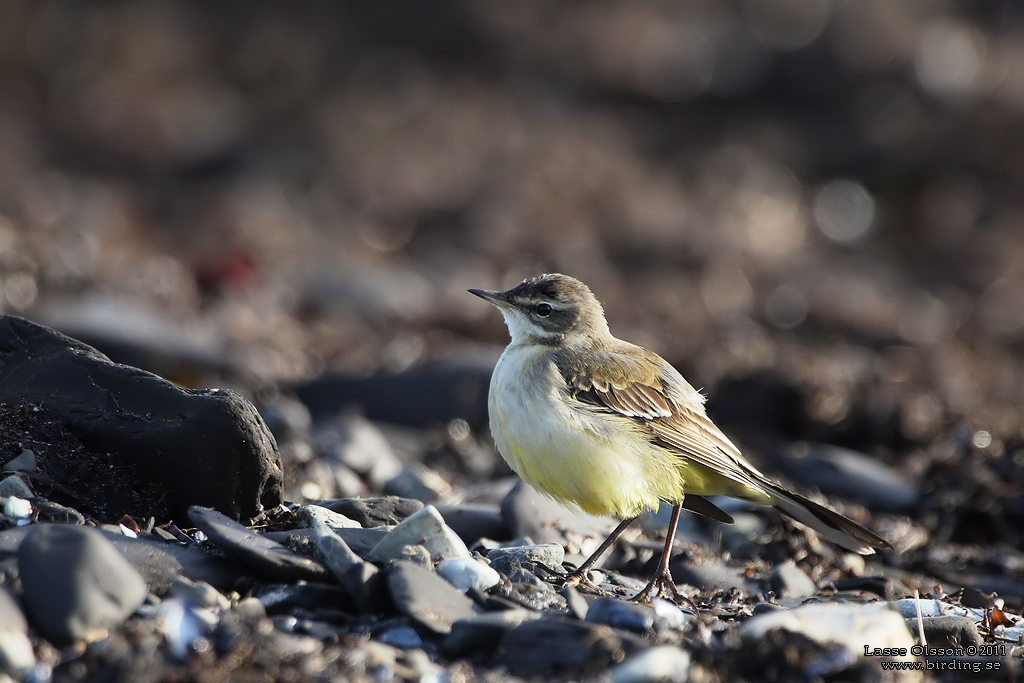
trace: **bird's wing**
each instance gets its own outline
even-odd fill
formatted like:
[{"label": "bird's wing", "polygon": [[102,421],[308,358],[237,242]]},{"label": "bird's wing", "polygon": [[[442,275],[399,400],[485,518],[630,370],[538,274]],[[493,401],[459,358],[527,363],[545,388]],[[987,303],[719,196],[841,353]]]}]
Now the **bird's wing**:
[{"label": "bird's wing", "polygon": [[641,348],[629,345],[630,353],[620,353],[613,350],[593,350],[584,354],[565,349],[556,353],[555,360],[572,398],[611,413],[630,418],[647,430],[651,441],[744,487],[762,491],[755,468],[742,460],[738,450],[707,416],[703,406],[703,397],[695,390],[665,361],[658,356]]}]

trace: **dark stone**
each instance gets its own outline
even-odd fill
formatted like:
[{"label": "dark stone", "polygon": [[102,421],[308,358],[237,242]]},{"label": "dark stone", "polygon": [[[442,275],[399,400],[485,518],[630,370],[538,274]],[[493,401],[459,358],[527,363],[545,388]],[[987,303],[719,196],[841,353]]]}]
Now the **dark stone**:
[{"label": "dark stone", "polygon": [[333,417],[343,410],[355,406],[370,420],[420,427],[426,427],[446,423],[455,418],[465,418],[473,427],[481,427],[487,424],[487,394],[493,366],[489,364],[439,365],[423,367],[393,375],[360,376],[336,374],[326,375],[294,387],[295,394],[309,408],[314,420]]},{"label": "dark stone", "polygon": [[252,531],[223,514],[211,509],[194,506],[189,509],[189,517],[198,528],[205,533],[212,543],[261,578],[272,581],[289,582],[301,580],[314,581],[327,581],[331,575],[329,570],[321,563],[290,551],[280,544]]},{"label": "dark stone", "polygon": [[[365,560],[369,559],[372,549],[390,532],[384,528],[336,528],[334,530],[356,554]],[[291,547],[298,545],[297,539],[301,539],[302,543],[315,542],[315,532],[310,528],[300,528],[285,531],[269,532],[261,536],[265,538],[282,544]]]},{"label": "dark stone", "polygon": [[357,522],[364,528],[370,528],[388,525],[396,525],[425,506],[422,501],[392,496],[374,498],[347,498],[316,501],[312,504],[320,506],[341,514]]},{"label": "dark stone", "polygon": [[203,550],[194,545],[188,546],[145,537],[132,538],[112,532],[102,532],[106,537],[141,575],[150,591],[159,596],[166,594],[175,578],[180,575],[196,582],[204,582],[220,589],[232,589],[245,574],[244,569],[237,563],[217,554]]},{"label": "dark stone", "polygon": [[[954,646],[970,647],[983,645],[983,640],[973,619],[967,616],[943,615],[944,616],[929,617],[922,619],[923,626],[926,640],[929,646],[944,648]],[[918,634],[918,623],[916,619],[907,619],[907,625],[912,633]]]},{"label": "dark stone", "polygon": [[901,512],[914,508],[920,497],[916,485],[907,477],[900,472],[863,453],[826,444],[809,443],[796,445],[786,453],[782,461],[783,468],[791,479],[806,488],[856,501],[873,510],[892,512]]},{"label": "dark stone", "polygon": [[141,576],[100,531],[89,527],[59,524],[40,524],[32,527],[18,549],[18,566],[23,588],[23,597],[32,625],[48,639],[61,646],[74,640],[94,637],[124,621],[146,599],[147,587]]},{"label": "dark stone", "polygon": [[259,587],[253,594],[263,605],[268,615],[287,614],[299,610],[309,613],[315,613],[322,610],[339,610],[351,612],[354,608],[353,602],[345,589],[336,585],[320,583],[300,583],[295,585],[287,584],[270,584]]},{"label": "dark stone", "polygon": [[888,600],[896,600],[908,594],[909,590],[893,578],[875,575],[876,576],[854,576],[837,580],[834,584],[837,591],[860,591],[872,593]]},{"label": "dark stone", "polygon": [[485,538],[497,541],[506,541],[512,538],[509,528],[498,506],[494,505],[471,504],[461,505],[441,505],[437,506],[446,524],[454,530],[467,545],[472,546],[478,539]]},{"label": "dark stone", "polygon": [[627,630],[640,633],[652,631],[655,625],[655,611],[650,607],[612,598],[600,597],[591,604],[586,614],[586,621],[596,623],[605,624],[614,628]]},{"label": "dark stone", "polygon": [[31,411],[7,416],[23,426],[56,429],[63,425],[82,446],[73,452],[33,446],[44,481],[55,493],[74,492],[72,504],[108,519],[127,513],[137,517],[184,517],[190,504],[213,507],[236,518],[256,516],[263,508],[279,505],[282,497],[282,470],[276,443],[259,414],[248,400],[228,390],[188,390],[143,370],[114,363],[93,348],[50,329],[13,316],[0,316],[0,402],[16,406],[36,405]]},{"label": "dark stone", "polygon": [[468,654],[480,655],[489,653],[496,649],[506,633],[528,620],[537,618],[537,613],[522,609],[512,609],[503,611],[485,613],[466,619],[458,620],[452,624],[451,630],[442,643],[442,652],[453,658]]},{"label": "dark stone", "polygon": [[508,631],[502,640],[502,662],[512,675],[521,677],[586,674],[594,674],[604,670],[622,656],[623,641],[612,629],[605,625],[551,618],[542,618],[526,622]]},{"label": "dark stone", "polygon": [[387,568],[387,583],[393,601],[399,611],[427,630],[440,635],[447,635],[451,630],[454,622],[472,617],[480,611],[475,603],[434,572],[407,561],[399,560]]}]

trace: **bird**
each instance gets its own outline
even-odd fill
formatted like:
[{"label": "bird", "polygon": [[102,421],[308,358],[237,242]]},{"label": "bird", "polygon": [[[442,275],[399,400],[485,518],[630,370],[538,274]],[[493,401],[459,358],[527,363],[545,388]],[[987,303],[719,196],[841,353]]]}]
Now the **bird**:
[{"label": "bird", "polygon": [[506,322],[510,338],[493,371],[487,396],[490,432],[500,455],[523,481],[551,499],[593,515],[618,517],[621,521],[588,560],[566,576],[565,586],[582,586],[601,593],[587,576],[599,558],[641,513],[656,510],[663,502],[673,506],[663,551],[649,582],[630,600],[647,604],[669,591],[675,600],[697,607],[675,587],[669,567],[676,526],[683,508],[729,524],[734,520],[705,496],[722,495],[776,508],[841,547],[864,555],[892,547],[886,540],[844,516],[774,482],[755,468],[706,414],[704,394],[692,387],[673,366],[652,351],[612,336],[601,304],[586,283],[558,272],[530,277],[507,291],[467,290],[497,307]]}]

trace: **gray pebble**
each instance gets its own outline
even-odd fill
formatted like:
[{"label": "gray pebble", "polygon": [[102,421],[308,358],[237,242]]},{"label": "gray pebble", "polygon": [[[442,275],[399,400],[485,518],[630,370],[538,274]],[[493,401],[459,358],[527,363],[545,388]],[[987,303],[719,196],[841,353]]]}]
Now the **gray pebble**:
[{"label": "gray pebble", "polygon": [[408,517],[396,526],[371,552],[371,560],[381,563],[401,558],[402,547],[409,545],[423,545],[429,552],[433,561],[457,557],[471,558],[469,550],[457,534],[446,525],[434,506],[427,506]]},{"label": "gray pebble", "polygon": [[392,599],[399,611],[421,626],[436,634],[445,635],[449,633],[454,622],[475,616],[479,610],[475,603],[438,575],[417,565],[399,560],[387,568],[387,583]]},{"label": "gray pebble", "polygon": [[307,505],[300,508],[297,513],[298,517],[308,525],[312,527],[314,520],[322,522],[335,530],[345,528],[363,528],[358,522],[351,519],[340,513],[335,512],[327,508],[316,505]]},{"label": "gray pebble", "polygon": [[655,624],[655,611],[650,607],[608,597],[600,597],[590,605],[586,615],[586,621],[596,623],[606,624],[614,628],[623,629],[640,633],[652,631]]},{"label": "gray pebble", "polygon": [[560,569],[565,556],[563,545],[555,543],[547,543],[536,545],[512,546],[499,548],[488,551],[487,558],[493,559],[509,556],[514,557],[522,563],[538,563],[554,569]]},{"label": "gray pebble", "polygon": [[98,530],[83,526],[54,524],[33,525],[18,550],[18,567],[23,587],[23,599],[34,627],[54,643],[62,645],[75,640],[96,638],[123,621],[141,605],[148,593],[145,582],[136,570]]},{"label": "gray pebble", "polygon": [[317,548],[328,567],[338,580],[342,587],[348,592],[354,603],[365,609],[369,602],[368,583],[377,572],[377,568],[357,555],[342,538],[327,525],[319,521],[313,521]]}]

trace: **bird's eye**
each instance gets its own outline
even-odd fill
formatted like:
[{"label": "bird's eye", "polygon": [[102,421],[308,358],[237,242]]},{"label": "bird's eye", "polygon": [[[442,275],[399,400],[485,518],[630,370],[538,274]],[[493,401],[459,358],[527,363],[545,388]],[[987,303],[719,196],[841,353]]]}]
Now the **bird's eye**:
[{"label": "bird's eye", "polygon": [[541,303],[537,305],[536,310],[537,314],[541,317],[547,317],[551,314],[553,309],[551,305],[547,303]]}]

